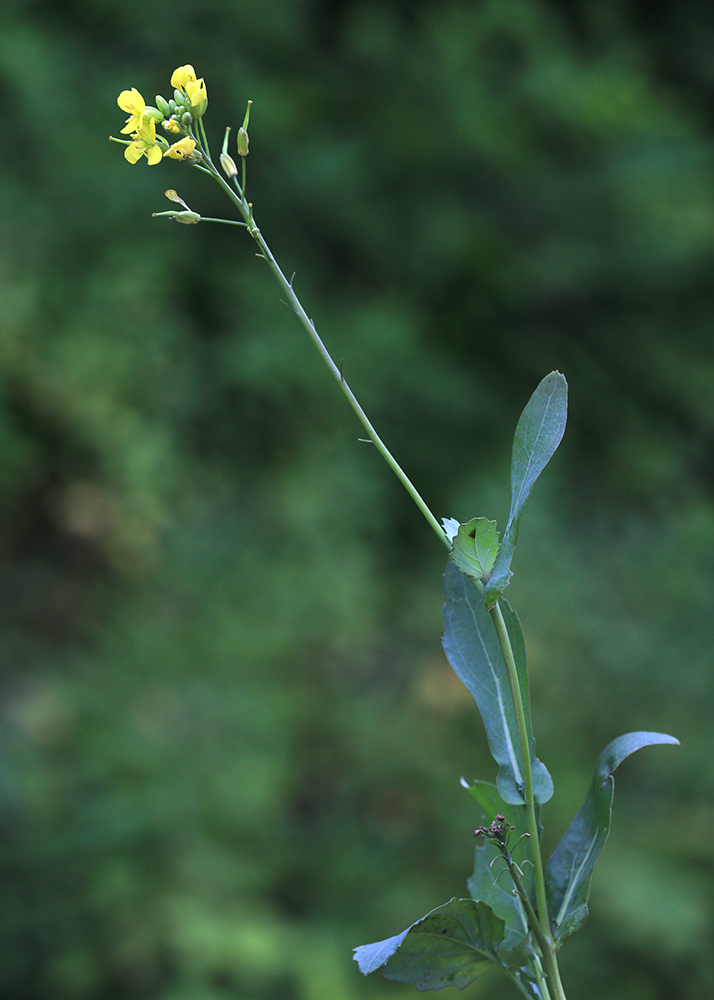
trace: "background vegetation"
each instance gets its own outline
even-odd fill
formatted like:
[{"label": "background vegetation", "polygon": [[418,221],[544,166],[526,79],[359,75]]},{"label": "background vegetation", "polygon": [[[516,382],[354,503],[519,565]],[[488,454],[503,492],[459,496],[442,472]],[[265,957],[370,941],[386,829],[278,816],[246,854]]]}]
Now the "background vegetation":
[{"label": "background vegetation", "polygon": [[[3,120],[0,359],[0,993],[15,1000],[224,1000],[385,1000],[413,995],[411,989],[359,976],[349,948],[394,933],[466,887],[477,817],[458,777],[495,777],[475,710],[440,653],[442,549],[371,448],[356,442],[360,429],[244,236],[229,227],[179,227],[151,218],[172,186],[204,216],[229,208],[199,173],[174,162],[130,167],[106,137],[124,124],[115,97],[125,87],[168,94],[171,70],[190,61],[209,84],[208,131],[215,147],[253,99],[249,188],[259,224],[374,421],[438,516],[507,515],[509,445],[519,412],[542,375],[558,367],[571,383],[570,428],[524,519],[510,595],[522,618],[530,655],[537,751],[553,773],[557,791],[543,818],[553,846],[581,802],[597,754],[613,736],[640,727],[679,735],[682,750],[646,750],[619,773],[612,837],[595,877],[590,922],[563,954],[563,977],[573,999],[711,998],[714,859],[714,473],[714,11],[698,3],[423,0],[209,0],[201,5],[130,0],[4,0],[0,21]],[[474,984],[468,995],[512,996],[506,983]]]}]

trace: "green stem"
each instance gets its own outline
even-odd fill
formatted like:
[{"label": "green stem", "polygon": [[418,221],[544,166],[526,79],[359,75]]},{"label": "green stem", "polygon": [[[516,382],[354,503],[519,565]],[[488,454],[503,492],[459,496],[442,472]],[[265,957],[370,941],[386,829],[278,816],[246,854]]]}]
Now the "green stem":
[{"label": "green stem", "polygon": [[344,378],[341,370],[334,362],[293,289],[292,282],[287,280],[260,231],[254,223],[251,204],[246,201],[244,194],[240,196],[232,189],[215,168],[204,150],[204,166],[209,166],[214,177],[239,210],[248,225],[248,230],[260,249],[260,255],[265,259],[278,282],[286,299],[286,303],[296,314],[333,377],[337,382],[350,405],[367,432],[371,441],[400,481],[431,527],[447,548],[451,550],[451,544],[440,524],[376,431]]},{"label": "green stem", "polygon": [[[516,886],[522,898],[530,926],[543,954],[543,959],[557,1000],[566,1000],[559,974],[555,949],[549,923],[543,867],[537,818],[536,814],[530,751],[523,698],[518,677],[515,660],[510,640],[499,602],[498,601],[490,611],[505,661],[514,705],[521,749],[527,826],[532,846],[531,852],[536,893],[537,914],[534,910],[523,888],[516,881]],[[518,874],[512,872],[515,882]]]}]

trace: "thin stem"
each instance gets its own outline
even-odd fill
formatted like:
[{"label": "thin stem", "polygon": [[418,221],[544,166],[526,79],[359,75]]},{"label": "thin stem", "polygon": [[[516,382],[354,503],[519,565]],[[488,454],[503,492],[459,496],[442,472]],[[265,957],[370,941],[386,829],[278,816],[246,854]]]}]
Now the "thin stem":
[{"label": "thin stem", "polygon": [[198,118],[198,123],[201,134],[202,146],[210,162],[210,151],[208,142],[205,130],[203,123],[203,117]]},{"label": "thin stem", "polygon": [[244,222],[240,222],[236,220],[230,220],[215,218],[201,216],[201,222],[210,222],[221,223],[240,227],[247,228],[248,224]]},{"label": "thin stem", "polygon": [[[440,524],[403,470],[380,437],[348,385],[340,368],[336,365],[295,293],[291,281],[287,280],[260,231],[254,223],[251,204],[246,201],[244,193],[241,197],[236,194],[214,167],[209,157],[205,155],[205,163],[211,167],[214,178],[238,208],[246,221],[250,234],[258,245],[264,258],[277,280],[286,298],[286,303],[295,313],[310,337],[333,377],[337,382],[350,405],[367,432],[370,439],[409,494],[431,527],[447,548],[451,550],[451,544]],[[245,182],[243,177],[243,192]]]},{"label": "thin stem", "polygon": [[[496,603],[490,612],[497,634],[506,665],[516,716],[523,765],[524,795],[528,830],[530,837],[537,906],[536,914],[524,890],[515,882],[523,901],[530,925],[541,949],[547,972],[555,993],[556,1000],[566,1000],[560,978],[552,935],[549,924],[543,864],[540,847],[540,839],[536,814],[530,751],[525,715],[525,709],[512,647],[499,602]],[[513,872],[514,883],[518,876]]]},{"label": "thin stem", "polygon": [[[532,1000],[532,995],[521,983],[515,975],[507,967],[501,967],[509,979],[518,991],[529,1000]],[[541,978],[539,978],[539,986],[541,990],[543,1000],[551,1000],[550,994],[547,987],[547,982],[541,972]]]}]

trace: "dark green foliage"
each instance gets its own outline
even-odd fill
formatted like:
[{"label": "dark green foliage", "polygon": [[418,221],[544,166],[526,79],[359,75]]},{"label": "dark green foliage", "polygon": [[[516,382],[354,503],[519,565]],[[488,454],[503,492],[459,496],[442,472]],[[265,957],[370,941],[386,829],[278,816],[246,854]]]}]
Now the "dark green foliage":
[{"label": "dark green foliage", "polygon": [[[444,650],[451,666],[476,702],[484,724],[491,753],[499,768],[497,783],[499,792],[505,804],[520,805],[524,800],[523,758],[507,670],[492,620],[484,605],[484,598],[468,575],[462,573],[450,559],[444,578]],[[504,600],[503,612],[515,658],[519,682],[524,703],[535,798],[541,805],[553,795],[553,783],[544,764],[535,757],[535,744],[530,723],[530,698],[523,637],[518,617]]]},{"label": "dark green foliage", "polygon": [[513,443],[511,465],[511,505],[508,522],[504,531],[503,539],[485,589],[485,605],[487,609],[493,607],[509,583],[512,574],[510,568],[517,540],[521,515],[535,483],[560,443],[564,434],[567,416],[567,382],[559,372],[552,372],[540,382],[522,413],[517,425]]},{"label": "dark green foliage", "polygon": [[594,867],[609,836],[614,792],[613,773],[624,759],[639,749],[658,744],[679,744],[678,740],[664,734],[645,732],[636,732],[621,736],[611,742],[596,761],[595,772],[585,802],[549,860],[546,870],[546,889],[553,936],[560,947],[571,934],[578,930],[588,915],[588,902]]},{"label": "dark green foliage", "polygon": [[[471,698],[454,681],[439,649],[443,552],[362,435],[241,233],[151,220],[170,186],[205,216],[225,212],[224,199],[179,163],[130,167],[106,137],[124,123],[115,95],[133,84],[151,102],[179,63],[192,61],[209,86],[208,130],[214,151],[253,98],[248,187],[260,225],[380,431],[439,517],[507,516],[507,456],[517,415],[542,373],[558,367],[570,382],[573,403],[561,456],[531,497],[511,585],[527,639],[539,753],[559,776],[543,836],[549,854],[581,805],[599,749],[627,728],[657,728],[682,736],[681,753],[637,756],[623,776],[611,837],[594,882],[587,929],[563,950],[563,979],[580,982],[579,1000],[711,996],[714,859],[713,489],[714,137],[711,120],[714,19],[700,4],[396,2],[151,4],[6,0],[0,11],[0,61],[5,129],[0,171],[0,672],[0,994],[18,999],[349,1000],[413,995],[412,988],[361,977],[348,955],[353,942],[385,936],[463,890],[476,816],[457,778],[495,777]],[[660,881],[676,920],[660,910]]]},{"label": "dark green foliage", "polygon": [[355,957],[361,972],[366,975],[381,967],[384,978],[414,985],[420,990],[438,990],[448,986],[463,988],[488,969],[489,963],[496,964],[498,951],[503,942],[504,924],[489,907],[469,899],[454,899],[432,911],[401,934],[387,940],[355,949]]}]

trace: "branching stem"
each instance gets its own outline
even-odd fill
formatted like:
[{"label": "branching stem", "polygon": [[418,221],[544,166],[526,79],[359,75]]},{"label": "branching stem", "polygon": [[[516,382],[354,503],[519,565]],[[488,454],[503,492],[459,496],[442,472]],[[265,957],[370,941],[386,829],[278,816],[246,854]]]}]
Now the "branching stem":
[{"label": "branching stem", "polygon": [[566,1000],[559,974],[556,953],[549,923],[540,840],[535,804],[531,758],[525,714],[525,709],[512,647],[499,602],[490,610],[507,669],[516,716],[523,766],[524,796],[536,891],[537,913],[534,909],[522,885],[517,871],[510,865],[512,877],[523,902],[529,924],[542,952],[544,963],[556,1000]]}]

